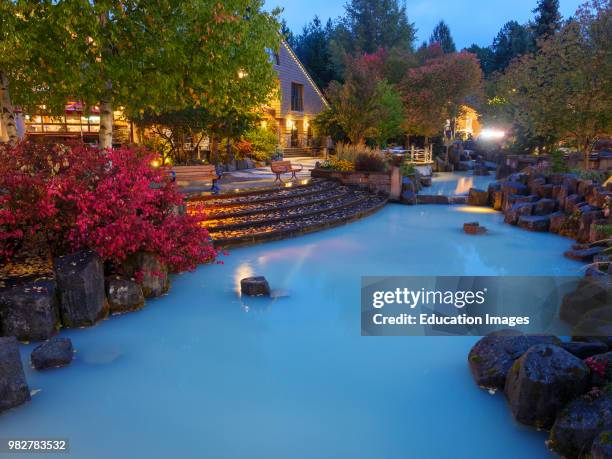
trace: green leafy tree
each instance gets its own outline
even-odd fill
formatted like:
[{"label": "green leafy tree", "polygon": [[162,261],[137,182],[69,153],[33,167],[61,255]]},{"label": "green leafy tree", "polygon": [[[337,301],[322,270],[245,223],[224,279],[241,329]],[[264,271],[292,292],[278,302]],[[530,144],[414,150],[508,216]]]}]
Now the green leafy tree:
[{"label": "green leafy tree", "polygon": [[589,155],[595,141],[600,137],[609,133],[612,128],[612,116],[609,108],[612,102],[609,77],[612,72],[612,9],[605,0],[593,0],[578,11],[576,19],[567,23],[560,32],[540,42],[540,50],[535,54],[525,56],[511,64],[500,82],[500,87],[517,124],[532,136],[537,136],[555,141],[563,140],[572,144]]},{"label": "green leafy tree", "polygon": [[430,45],[438,42],[444,53],[451,53],[456,52],[456,47],[453,39],[451,33],[450,29],[444,21],[440,21],[434,29],[429,41]]},{"label": "green leafy tree", "polygon": [[379,115],[378,121],[375,125],[375,131],[374,138],[377,144],[382,147],[386,147],[386,143],[391,139],[401,135],[403,133],[402,124],[405,117],[403,101],[401,95],[397,89],[385,80],[381,80],[376,87],[378,102],[377,111]]},{"label": "green leafy tree", "polygon": [[[105,147],[112,145],[112,126],[113,112],[121,107],[131,119],[138,119],[147,111],[156,113],[171,112],[193,108],[202,108],[214,116],[227,118],[265,103],[274,89],[276,76],[266,50],[278,48],[279,41],[278,10],[268,13],[262,10],[264,0],[229,0],[222,2],[211,0],[135,0],[128,2],[121,0],[97,0],[93,2],[74,0],[33,2],[24,0],[16,2],[19,15],[30,19],[18,36],[25,50],[20,50],[16,59],[8,59],[9,84],[14,95],[14,103],[31,110],[38,110],[42,105],[51,112],[63,113],[65,102],[71,98],[78,98],[88,107],[100,107],[100,146]],[[37,64],[24,66],[22,54]]]}]

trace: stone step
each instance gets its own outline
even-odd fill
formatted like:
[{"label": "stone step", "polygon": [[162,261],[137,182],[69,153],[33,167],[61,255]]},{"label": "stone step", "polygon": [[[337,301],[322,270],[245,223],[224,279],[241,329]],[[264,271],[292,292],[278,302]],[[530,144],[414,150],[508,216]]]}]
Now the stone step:
[{"label": "stone step", "polygon": [[[251,193],[222,196],[218,196],[212,199],[207,199],[203,201],[207,208],[211,208],[238,207],[244,205],[276,201],[282,201],[293,197],[313,195],[324,191],[336,189],[339,185],[336,181],[319,181],[313,184],[294,188],[290,187],[279,188],[275,190],[271,189],[265,192],[256,194]],[[193,201],[201,201],[197,199]]]},{"label": "stone step", "polygon": [[230,216],[226,218],[214,220],[207,220],[206,225],[209,232],[214,238],[214,234],[220,232],[245,228],[263,226],[282,221],[287,222],[293,219],[320,214],[332,210],[340,209],[357,205],[362,201],[367,198],[368,194],[355,192],[349,192],[330,199],[326,199],[307,204],[257,213],[244,216]]},{"label": "stone step", "polygon": [[223,207],[211,208],[205,207],[207,214],[208,220],[217,220],[242,217],[281,210],[293,209],[319,203],[345,196],[351,192],[347,187],[339,186],[331,189],[315,193],[311,193],[281,198],[242,204],[229,207]]},{"label": "stone step", "polygon": [[288,238],[342,225],[369,215],[381,209],[387,202],[388,198],[364,192],[367,196],[350,206],[339,207],[313,214],[300,215],[289,219],[283,219],[273,222],[255,226],[245,227],[238,229],[215,232],[211,234],[215,247],[226,248],[250,245],[261,242]]}]

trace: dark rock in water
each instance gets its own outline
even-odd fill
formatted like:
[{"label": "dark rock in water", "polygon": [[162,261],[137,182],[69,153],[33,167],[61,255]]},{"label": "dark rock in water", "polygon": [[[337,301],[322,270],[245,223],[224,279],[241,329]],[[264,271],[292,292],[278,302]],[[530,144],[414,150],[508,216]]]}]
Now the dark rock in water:
[{"label": "dark rock in water", "polygon": [[94,251],[84,251],[55,259],[55,269],[60,301],[60,309],[63,325],[67,327],[76,327],[91,326],[107,315],[108,309],[104,291],[104,277],[102,260]]},{"label": "dark rock in water", "polygon": [[495,333],[480,339],[471,350],[468,357],[469,366],[476,383],[482,387],[496,389],[504,389],[506,377],[508,371],[516,360],[532,346],[539,344],[559,344],[560,340],[553,336],[541,336],[511,335],[500,333]]},{"label": "dark rock in water", "polygon": [[568,217],[562,212],[557,212],[550,215],[550,226],[549,231],[555,233],[560,233],[563,228],[566,222]]},{"label": "dark rock in water", "polygon": [[71,340],[67,338],[55,337],[36,347],[31,354],[31,360],[32,364],[37,370],[41,370],[56,367],[66,366],[72,362],[74,354],[73,346]]},{"label": "dark rock in water", "polygon": [[246,278],[241,280],[241,291],[243,295],[252,296],[270,296],[270,288],[268,282],[264,276],[260,276],[258,277],[254,277]]},{"label": "dark rock in water", "polygon": [[589,375],[589,370],[586,364],[580,359],[558,346],[547,344],[541,344],[529,348],[512,366],[507,375],[504,389],[513,415],[521,423],[541,428],[549,428],[553,424],[559,410],[567,403],[584,392],[587,386]]},{"label": "dark rock in water", "polygon": [[463,227],[464,231],[468,234],[473,235],[481,235],[486,233],[487,232],[487,228],[480,226],[479,222],[473,222],[469,223],[465,223]]},{"label": "dark rock in water", "polygon": [[468,204],[474,206],[487,206],[489,202],[489,195],[487,191],[471,188],[469,191]]},{"label": "dark rock in water", "polygon": [[22,341],[38,341],[47,339],[55,334],[59,320],[58,305],[54,280],[39,280],[16,285],[0,291],[0,334],[4,336],[13,336]]},{"label": "dark rock in water", "polygon": [[552,214],[555,210],[556,204],[555,200],[544,198],[536,202],[534,210],[534,215],[542,216]]},{"label": "dark rock in water", "polygon": [[585,249],[571,250],[564,253],[565,257],[578,261],[585,262],[592,262],[595,256],[599,255],[599,254],[603,253],[604,249],[605,248],[596,246],[591,248]]},{"label": "dark rock in water", "polygon": [[581,359],[585,359],[594,355],[605,353],[608,351],[608,347],[605,343],[596,341],[594,342],[573,341],[569,342],[565,342],[561,344],[561,347],[572,354]]},{"label": "dark rock in water", "polygon": [[590,277],[581,279],[576,290],[565,295],[559,311],[561,320],[573,325],[578,323],[584,315],[592,311],[612,305],[612,285],[607,277]]},{"label": "dark rock in water", "polygon": [[140,285],[134,281],[118,278],[107,278],[105,284],[106,290],[106,294],[111,313],[121,313],[134,311],[140,309],[144,306],[145,302],[144,294]]},{"label": "dark rock in water", "polygon": [[521,216],[518,221],[518,226],[522,228],[530,231],[539,232],[548,232],[550,225],[550,216]]},{"label": "dark rock in water", "polygon": [[400,202],[404,204],[413,205],[417,204],[417,197],[416,193],[412,191],[406,190],[407,191],[403,191],[400,197]]},{"label": "dark rock in water", "polygon": [[491,196],[492,204],[494,210],[501,210],[503,206],[503,192],[499,191],[494,191]]},{"label": "dark rock in water", "polygon": [[561,410],[551,430],[547,444],[551,450],[565,458],[578,458],[590,451],[594,441],[601,432],[612,427],[612,396],[604,392],[587,394],[572,401]]},{"label": "dark rock in water", "polygon": [[509,224],[516,225],[518,222],[520,217],[525,216],[531,216],[533,209],[533,204],[529,203],[517,203],[512,206],[509,210],[507,210],[504,216],[504,221]]},{"label": "dark rock in water", "polygon": [[600,432],[593,443],[591,450],[591,459],[612,459],[612,430],[606,430],[601,432]]},{"label": "dark rock in water", "polygon": [[431,187],[432,185],[432,177],[430,176],[421,176],[420,178],[420,182],[423,187]]},{"label": "dark rock in water", "polygon": [[449,197],[441,195],[421,195],[417,195],[417,200],[418,204],[436,204],[449,205]]},{"label": "dark rock in water", "polygon": [[144,252],[139,252],[129,257],[124,266],[125,274],[130,277],[135,278],[141,286],[145,298],[152,298],[159,297],[168,292],[170,288],[170,282],[168,274],[168,267],[162,262],[158,256],[152,253]]},{"label": "dark rock in water", "polygon": [[17,340],[13,337],[4,337],[0,339],[0,412],[4,411],[22,404],[30,400],[30,391],[27,384],[21,360]]}]

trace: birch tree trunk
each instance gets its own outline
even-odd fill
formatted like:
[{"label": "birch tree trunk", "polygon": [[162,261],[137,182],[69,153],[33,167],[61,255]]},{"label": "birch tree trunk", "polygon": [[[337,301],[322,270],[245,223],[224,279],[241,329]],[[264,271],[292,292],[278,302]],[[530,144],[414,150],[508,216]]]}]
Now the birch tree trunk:
[{"label": "birch tree trunk", "polygon": [[112,148],[113,136],[113,112],[112,103],[109,101],[101,101],[99,109],[100,109],[100,118],[99,141],[99,145],[101,149],[108,149]]},{"label": "birch tree trunk", "polygon": [[11,102],[8,84],[8,79],[4,71],[0,68],[0,115],[2,123],[8,137],[8,142],[13,145],[18,142],[18,136],[13,107]]}]

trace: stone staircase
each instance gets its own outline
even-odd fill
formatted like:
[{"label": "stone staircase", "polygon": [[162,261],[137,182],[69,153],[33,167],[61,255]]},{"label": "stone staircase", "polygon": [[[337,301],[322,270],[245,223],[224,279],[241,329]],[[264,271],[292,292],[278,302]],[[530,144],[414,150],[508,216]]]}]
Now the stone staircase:
[{"label": "stone staircase", "polygon": [[289,147],[283,149],[283,158],[288,159],[292,158],[303,157],[316,156],[317,152],[315,152],[312,148],[306,147]]},{"label": "stone staircase", "polygon": [[225,248],[250,245],[261,242],[289,238],[345,224],[376,212],[387,203],[387,197],[348,187],[330,180],[313,180],[309,184],[285,188],[273,188],[216,196],[207,196],[196,199],[204,203],[208,218],[205,224],[217,248]]}]

